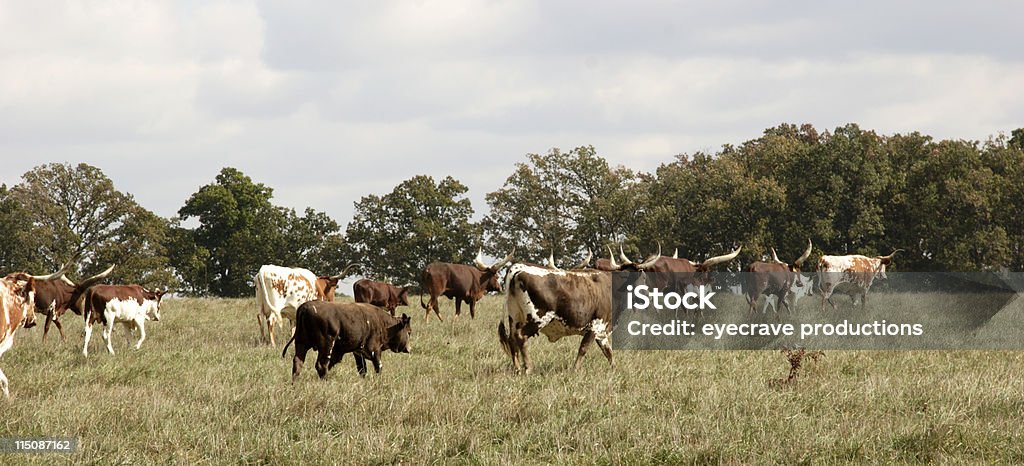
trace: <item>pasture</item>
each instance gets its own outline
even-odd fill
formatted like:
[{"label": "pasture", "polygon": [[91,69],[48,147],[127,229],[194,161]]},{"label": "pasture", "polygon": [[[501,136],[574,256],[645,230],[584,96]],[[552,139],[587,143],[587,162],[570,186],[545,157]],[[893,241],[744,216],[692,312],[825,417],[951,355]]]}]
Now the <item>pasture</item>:
[{"label": "pasture", "polygon": [[497,340],[496,325],[503,315],[501,298],[488,295],[481,303],[477,319],[454,321],[451,301],[440,301],[445,322],[425,321],[416,296],[413,307],[398,308],[413,317],[412,354],[384,354],[382,374],[358,378],[350,354],[322,382],[316,378],[312,352],[297,384],[290,384],[292,350],[282,359],[280,347],[259,346],[255,299],[182,299],[165,301],[160,322],[147,322],[147,338],[140,351],[131,350],[120,327],[114,329],[114,356],[107,354],[96,331],[88,360],[81,355],[81,316],[65,315],[68,341],[62,345],[54,331],[43,345],[40,326],[18,332],[15,346],[0,361],[11,382],[12,400],[0,402],[0,436],[77,436],[79,452],[67,455],[0,454],[2,464],[101,463],[177,464],[449,464],[599,463],[604,464],[693,463],[904,463],[933,462],[1024,463],[1024,353],[992,351],[827,351],[823,359],[807,364],[792,383],[777,385],[770,381],[786,376],[790,365],[778,351],[616,351],[617,368],[611,369],[596,346],[591,348],[579,373],[570,370],[580,337],[568,337],[553,345],[542,336],[529,341],[535,372],[528,376],[512,375]]}]

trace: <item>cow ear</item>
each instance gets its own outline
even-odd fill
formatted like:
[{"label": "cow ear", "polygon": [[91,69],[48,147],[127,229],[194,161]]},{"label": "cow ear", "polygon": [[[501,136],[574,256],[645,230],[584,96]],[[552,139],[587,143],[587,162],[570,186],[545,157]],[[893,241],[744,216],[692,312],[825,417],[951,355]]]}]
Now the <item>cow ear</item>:
[{"label": "cow ear", "polygon": [[402,325],[407,326],[409,325],[411,320],[409,316],[407,314],[403,313],[400,320]]}]

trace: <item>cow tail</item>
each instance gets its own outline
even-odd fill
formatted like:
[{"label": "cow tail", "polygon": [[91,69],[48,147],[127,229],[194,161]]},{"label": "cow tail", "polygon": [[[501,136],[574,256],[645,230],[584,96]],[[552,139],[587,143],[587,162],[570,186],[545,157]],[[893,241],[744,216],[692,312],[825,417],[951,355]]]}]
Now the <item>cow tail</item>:
[{"label": "cow tail", "polygon": [[421,293],[419,297],[421,305],[421,306],[423,309],[427,309],[427,305],[424,303],[423,298],[423,293]]},{"label": "cow tail", "polygon": [[[282,358],[286,357],[286,355],[288,348],[295,338],[295,334],[294,333],[286,344],[282,352]],[[297,330],[296,333],[297,335]]]}]

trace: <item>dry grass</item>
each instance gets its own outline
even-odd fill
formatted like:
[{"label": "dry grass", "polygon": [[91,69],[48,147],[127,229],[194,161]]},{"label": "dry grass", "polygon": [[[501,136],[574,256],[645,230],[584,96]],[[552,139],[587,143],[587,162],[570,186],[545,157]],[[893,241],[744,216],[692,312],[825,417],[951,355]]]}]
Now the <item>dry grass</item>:
[{"label": "dry grass", "polygon": [[[569,370],[580,338],[567,338],[553,345],[540,337],[529,342],[536,373],[529,376],[512,376],[495,332],[502,310],[500,299],[488,297],[475,321],[424,323],[419,309],[399,308],[413,315],[413,354],[385,354],[383,374],[359,378],[350,356],[321,383],[309,365],[296,385],[290,384],[290,356],[282,360],[279,349],[258,345],[254,300],[175,300],[166,302],[162,321],[147,324],[149,336],[140,351],[130,350],[120,328],[114,330],[116,356],[107,355],[97,333],[88,359],[81,357],[80,317],[66,315],[69,342],[40,344],[41,328],[19,332],[17,344],[0,361],[11,382],[12,400],[0,403],[0,436],[76,436],[82,444],[74,455],[0,455],[2,464],[67,462],[80,463],[202,464],[587,463],[619,464],[812,463],[1024,462],[1024,439],[1019,429],[1024,413],[1024,352],[830,351],[827,358],[803,367],[785,390],[768,388],[765,381],[779,376],[783,363],[776,351],[617,351],[613,370],[594,347],[577,374]],[[447,320],[453,313],[450,301],[441,305]]]}]

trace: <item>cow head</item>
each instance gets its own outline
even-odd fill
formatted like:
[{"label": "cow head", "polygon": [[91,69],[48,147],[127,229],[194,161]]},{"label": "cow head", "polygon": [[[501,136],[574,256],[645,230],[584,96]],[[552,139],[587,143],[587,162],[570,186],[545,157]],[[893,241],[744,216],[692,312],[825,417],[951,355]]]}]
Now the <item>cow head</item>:
[{"label": "cow head", "polygon": [[886,266],[891,264],[893,256],[897,253],[903,251],[902,249],[895,249],[890,255],[886,256],[875,256],[879,263],[878,269],[876,271],[876,277],[883,279],[887,279],[886,272]]},{"label": "cow head", "polygon": [[409,287],[407,286],[398,288],[399,292],[397,297],[398,305],[409,306],[408,297]]},{"label": "cow head", "polygon": [[146,316],[147,320],[160,321],[160,308],[162,296],[167,292],[166,290],[150,291],[144,289],[143,297],[144,297],[146,307]]},{"label": "cow head", "polygon": [[412,333],[411,326],[411,320],[407,314],[403,313],[396,324],[392,325],[387,329],[388,347],[391,351],[401,353],[409,353],[411,350],[411,345],[409,341]]},{"label": "cow head", "polygon": [[483,262],[482,253],[482,248],[480,248],[474,262],[474,266],[483,273],[480,275],[481,283],[487,292],[491,291],[500,293],[502,291],[500,283],[498,279],[498,272],[507,264],[511,261],[515,250],[504,258],[488,266]]},{"label": "cow head", "polygon": [[317,296],[320,299],[333,302],[338,282],[347,275],[348,270],[353,267],[363,265],[360,263],[349,263],[339,274],[330,276],[318,276],[315,284]]},{"label": "cow head", "polygon": [[776,252],[773,247],[771,249],[773,261],[778,264],[786,265],[790,271],[799,274],[801,271],[802,264],[809,256],[812,251],[812,244],[810,239],[808,239],[808,246],[802,255],[792,263],[788,264],[780,260],[777,256]]}]

